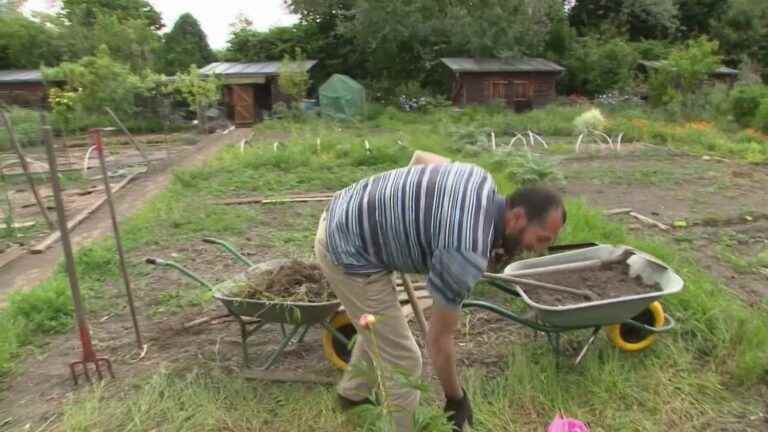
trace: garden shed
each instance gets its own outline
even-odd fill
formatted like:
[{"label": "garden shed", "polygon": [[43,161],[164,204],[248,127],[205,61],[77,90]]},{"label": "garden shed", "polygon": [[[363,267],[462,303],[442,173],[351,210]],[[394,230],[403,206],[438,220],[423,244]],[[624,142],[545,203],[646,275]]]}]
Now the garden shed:
[{"label": "garden shed", "polygon": [[[732,87],[738,78],[739,70],[724,66],[719,66],[719,67],[710,72],[708,81],[710,84],[715,83],[720,83]],[[637,68],[638,72],[644,76],[648,76],[651,71],[661,68],[666,63],[663,61],[639,61]]]},{"label": "garden shed", "polygon": [[366,95],[364,87],[352,78],[348,76],[340,74],[334,74],[319,89],[320,106],[322,115],[325,116],[340,119],[347,119],[364,115],[365,111]]},{"label": "garden shed", "polygon": [[47,102],[47,87],[41,71],[36,69],[13,70],[0,70],[0,103],[28,107],[43,107]]},{"label": "garden shed", "polygon": [[[238,126],[246,126],[263,119],[265,112],[271,111],[274,105],[279,102],[289,103],[288,97],[280,92],[278,84],[281,62],[238,63],[224,62],[217,62],[208,65],[200,70],[201,74],[218,77],[223,83],[223,100],[226,107],[227,117]],[[291,63],[288,67],[296,68],[307,72],[317,63],[316,59]]]},{"label": "garden shed", "polygon": [[556,98],[556,82],[566,69],[555,63],[541,58],[502,59],[498,58],[443,58],[442,61],[453,73],[450,98],[454,105],[462,105],[484,103],[500,100],[517,111],[521,111],[547,104]]}]

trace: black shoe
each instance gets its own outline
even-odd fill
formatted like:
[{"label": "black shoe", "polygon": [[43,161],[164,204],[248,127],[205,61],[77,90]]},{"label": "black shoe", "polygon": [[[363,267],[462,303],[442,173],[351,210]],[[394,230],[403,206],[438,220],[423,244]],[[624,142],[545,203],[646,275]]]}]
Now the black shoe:
[{"label": "black shoe", "polygon": [[367,398],[357,401],[347,398],[337,393],[338,400],[342,411],[347,411],[362,405],[374,405],[374,401],[369,398]]}]

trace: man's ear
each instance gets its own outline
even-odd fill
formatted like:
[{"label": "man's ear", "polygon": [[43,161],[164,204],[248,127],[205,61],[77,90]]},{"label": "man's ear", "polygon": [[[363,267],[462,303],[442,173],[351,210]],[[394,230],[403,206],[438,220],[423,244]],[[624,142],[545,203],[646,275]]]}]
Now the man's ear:
[{"label": "man's ear", "polygon": [[505,215],[505,232],[510,234],[514,234],[518,232],[527,224],[527,217],[524,208],[520,207],[516,207],[512,209],[507,211]]}]

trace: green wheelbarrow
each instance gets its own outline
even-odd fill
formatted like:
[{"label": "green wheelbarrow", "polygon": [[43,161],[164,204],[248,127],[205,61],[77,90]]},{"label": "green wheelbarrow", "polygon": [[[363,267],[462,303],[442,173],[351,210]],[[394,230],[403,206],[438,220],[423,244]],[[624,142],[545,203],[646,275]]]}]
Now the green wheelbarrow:
[{"label": "green wheelbarrow", "polygon": [[[339,300],[320,303],[286,302],[247,299],[238,297],[239,286],[247,280],[250,274],[270,270],[286,264],[289,260],[274,260],[259,264],[255,264],[226,242],[211,238],[204,238],[203,242],[220,246],[230,253],[240,262],[246,266],[247,270],[224,282],[214,285],[177,263],[157,258],[146,258],[144,262],[153,265],[173,268],[212,292],[214,298],[221,302],[230,315],[239,323],[243,360],[246,367],[250,365],[250,359],[247,342],[251,336],[268,324],[278,324],[283,336],[278,346],[260,368],[268,369],[275,365],[279,357],[292,341],[301,342],[312,325],[322,325],[338,344],[350,345],[350,341],[344,334],[335,330],[329,323],[341,306]],[[285,326],[292,327],[288,331]]]}]

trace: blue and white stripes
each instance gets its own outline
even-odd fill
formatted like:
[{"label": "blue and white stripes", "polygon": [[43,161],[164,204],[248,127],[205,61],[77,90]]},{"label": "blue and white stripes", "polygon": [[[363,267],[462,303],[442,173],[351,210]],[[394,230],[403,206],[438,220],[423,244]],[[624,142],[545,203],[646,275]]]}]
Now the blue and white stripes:
[{"label": "blue and white stripes", "polygon": [[449,306],[458,306],[485,270],[496,229],[501,227],[504,202],[496,193],[495,184],[488,173],[474,165],[456,163],[444,165],[422,165],[394,170],[363,180],[336,193],[328,209],[327,224],[328,252],[336,263],[350,273],[373,273],[383,271],[400,271],[410,273],[428,273],[428,285],[437,301]]}]

